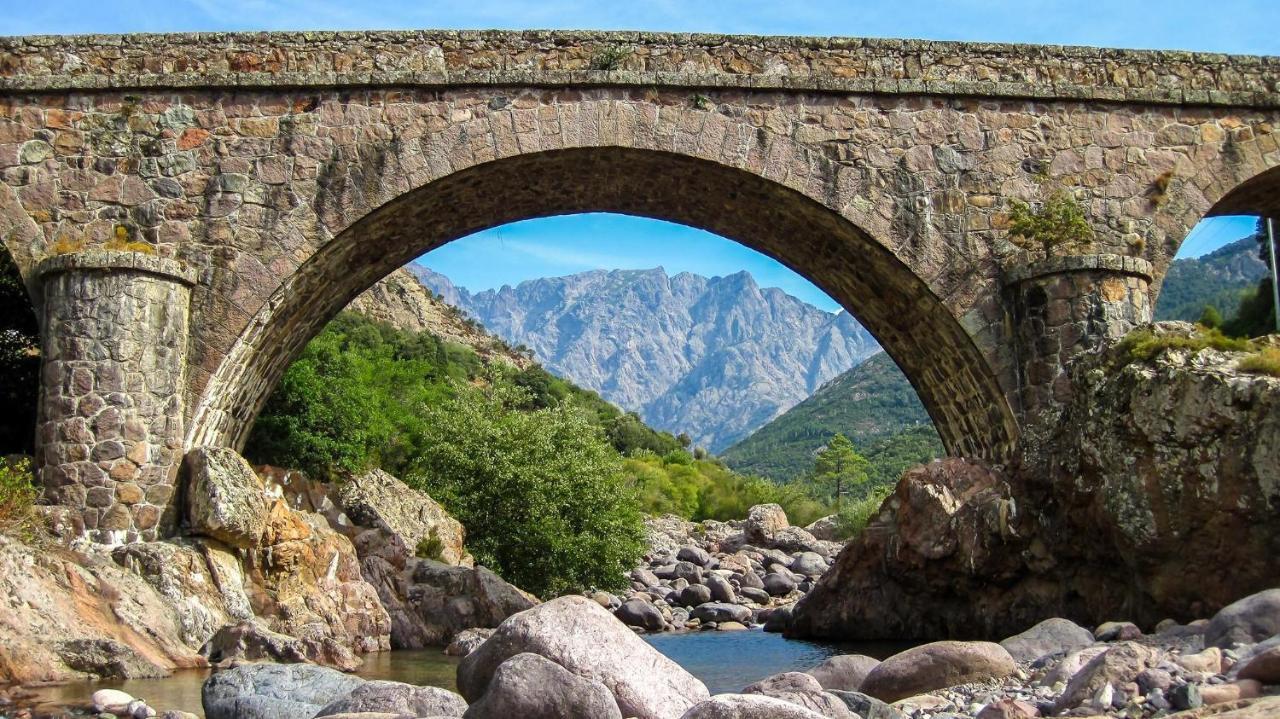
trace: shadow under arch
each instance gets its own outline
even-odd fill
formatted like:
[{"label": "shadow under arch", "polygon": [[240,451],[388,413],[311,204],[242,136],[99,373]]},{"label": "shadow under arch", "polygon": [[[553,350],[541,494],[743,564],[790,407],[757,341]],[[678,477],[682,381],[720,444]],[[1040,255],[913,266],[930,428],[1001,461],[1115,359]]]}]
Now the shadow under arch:
[{"label": "shadow under arch", "polygon": [[403,194],[366,215],[332,239],[286,279],[244,331],[196,401],[187,444],[242,447],[256,417],[280,377],[310,339],[358,294],[422,253],[481,230],[531,218],[589,212],[610,212],[671,221],[714,232],[777,259],[827,292],[865,325],[908,376],[929,412],[949,453],[1000,461],[1010,457],[1019,431],[1015,415],[990,363],[952,313],[917,274],[884,246],[839,214],[799,192],[745,170],[672,152],[610,146],[553,150],[516,155],[462,169]]},{"label": "shadow under arch", "polygon": [[1207,217],[1237,215],[1255,215],[1274,218],[1280,222],[1280,165],[1258,173],[1238,184],[1215,202],[1205,215]]}]

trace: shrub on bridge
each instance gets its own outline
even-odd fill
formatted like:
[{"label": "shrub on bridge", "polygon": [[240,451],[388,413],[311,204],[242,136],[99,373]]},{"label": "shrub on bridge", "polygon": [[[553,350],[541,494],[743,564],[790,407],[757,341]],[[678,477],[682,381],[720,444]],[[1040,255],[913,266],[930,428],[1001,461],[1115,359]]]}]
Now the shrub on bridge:
[{"label": "shrub on bridge", "polygon": [[1010,239],[1017,245],[1025,249],[1042,251],[1046,258],[1052,256],[1057,248],[1085,249],[1092,243],[1094,236],[1093,230],[1080,206],[1072,194],[1064,190],[1058,190],[1037,209],[1016,200],[1012,201],[1009,222]]}]

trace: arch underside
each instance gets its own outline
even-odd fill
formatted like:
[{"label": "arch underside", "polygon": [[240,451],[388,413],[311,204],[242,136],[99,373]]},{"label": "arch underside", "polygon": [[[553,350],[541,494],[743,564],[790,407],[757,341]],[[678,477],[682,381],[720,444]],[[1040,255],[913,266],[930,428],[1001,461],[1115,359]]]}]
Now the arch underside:
[{"label": "arch underside", "polygon": [[430,249],[486,228],[535,217],[586,212],[615,212],[677,222],[714,232],[776,258],[822,288],[860,320],[904,370],[932,417],[949,453],[999,460],[1009,456],[1017,436],[1017,422],[991,365],[953,314],[902,261],[843,217],[806,196],[744,170],[668,152],[608,147],[571,149],[525,154],[458,171],[398,197],[344,230],[288,278],[260,315],[244,356],[228,358],[199,401],[190,435],[192,444],[243,445],[259,410],[291,361],[323,326],[355,297],[390,272]]},{"label": "arch underside", "polygon": [[1255,215],[1274,218],[1280,220],[1280,165],[1261,172],[1241,183],[1216,202],[1206,216]]}]

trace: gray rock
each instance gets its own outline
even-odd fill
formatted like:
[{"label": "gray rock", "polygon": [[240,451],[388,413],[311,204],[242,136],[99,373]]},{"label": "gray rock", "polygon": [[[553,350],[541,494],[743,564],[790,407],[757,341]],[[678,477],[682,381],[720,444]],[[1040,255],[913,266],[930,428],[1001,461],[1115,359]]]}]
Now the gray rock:
[{"label": "gray rock", "polygon": [[74,639],[56,643],[55,649],[59,657],[69,668],[101,678],[132,679],[160,678],[170,676],[168,670],[153,663],[125,644],[110,639]]},{"label": "gray rock", "polygon": [[778,633],[785,631],[791,621],[794,605],[786,605],[769,610],[768,614],[763,616],[763,628],[765,632]]},{"label": "gray rock", "polygon": [[776,533],[790,526],[787,516],[781,506],[776,504],[766,504],[751,507],[743,524],[743,529],[746,540],[750,543],[761,546],[770,546]]},{"label": "gray rock", "polygon": [[465,656],[473,651],[491,636],[494,630],[490,628],[470,628],[457,633],[443,652],[450,656]]},{"label": "gray rock", "polygon": [[1095,638],[1092,633],[1067,619],[1057,618],[1049,618],[1019,634],[1001,641],[1000,645],[1005,648],[1017,662],[1031,662],[1046,655],[1075,650],[1093,644]]},{"label": "gray rock", "polygon": [[665,621],[660,611],[651,603],[640,599],[632,598],[622,603],[620,607],[613,614],[626,625],[645,629],[651,631],[659,631],[665,627]]},{"label": "gray rock", "polygon": [[248,664],[215,673],[202,686],[202,703],[206,719],[313,719],[320,708],[346,695],[363,684],[365,680],[329,668],[306,664]]},{"label": "gray rock", "polygon": [[234,547],[247,548],[258,544],[266,524],[269,510],[262,481],[245,459],[231,449],[218,447],[196,447],[187,453],[184,461],[187,478],[187,520],[192,533],[211,537]]},{"label": "gray rock", "polygon": [[865,678],[881,661],[865,655],[851,654],[831,657],[805,672],[817,680],[822,688],[828,690],[858,691]]},{"label": "gray rock", "polygon": [[1097,627],[1092,634],[1097,641],[1128,641],[1140,638],[1143,633],[1137,626],[1130,622],[1105,622]]},{"label": "gray rock", "polygon": [[675,566],[673,574],[674,578],[683,579],[687,581],[692,585],[701,584],[703,580],[703,574],[702,567],[691,562],[685,561],[678,561]]},{"label": "gray rock", "polygon": [[789,594],[797,588],[797,582],[790,577],[776,572],[772,572],[764,577],[763,581],[765,590],[772,596],[785,596]]},{"label": "gray rock", "polygon": [[517,654],[528,652],[550,659],[576,675],[602,683],[610,690],[624,716],[646,719],[665,719],[682,714],[695,704],[709,697],[705,685],[632,632],[608,612],[590,600],[579,596],[565,596],[515,615],[503,622],[489,640],[462,661],[458,670],[458,686],[463,696],[477,702],[484,694],[498,666]]},{"label": "gray rock", "polygon": [[766,590],[750,587],[741,587],[738,592],[741,597],[762,605],[766,604],[770,601],[771,597]]},{"label": "gray rock", "polygon": [[905,715],[897,709],[888,704],[868,695],[856,691],[830,690],[829,693],[842,700],[849,709],[863,719],[905,719]]},{"label": "gray rock", "polygon": [[1280,588],[1273,588],[1243,598],[1221,609],[1210,621],[1205,633],[1205,645],[1228,648],[1235,644],[1246,644],[1258,642],[1280,633]]},{"label": "gray rock", "polygon": [[646,587],[654,587],[660,584],[659,578],[651,570],[644,568],[633,569],[630,575],[632,580],[641,584]]},{"label": "gray rock", "polygon": [[754,571],[749,571],[738,576],[739,588],[745,588],[764,589],[764,585],[761,576]]},{"label": "gray rock", "polygon": [[716,574],[707,574],[704,580],[704,585],[709,589],[711,598],[716,601],[720,602],[735,603],[737,600],[737,596],[732,585],[728,580],[721,576]]},{"label": "gray rock", "polygon": [[318,711],[317,716],[371,712],[408,715],[413,717],[430,716],[462,717],[468,705],[459,695],[438,687],[413,685],[391,681],[368,681],[355,688],[346,695],[331,702]]},{"label": "gray rock", "polygon": [[696,704],[679,719],[824,719],[823,715],[793,703],[777,698],[760,695],[724,694]]},{"label": "gray rock", "polygon": [[767,677],[743,688],[741,694],[757,694],[772,695],[783,692],[817,692],[823,689],[817,679],[807,673],[795,672],[784,672]]},{"label": "gray rock", "polygon": [[704,623],[713,622],[738,622],[744,624],[750,623],[752,613],[749,608],[739,605],[720,602],[710,602],[699,605],[690,612],[691,618],[699,620]]},{"label": "gray rock", "polygon": [[354,671],[363,663],[350,649],[329,635],[306,640],[271,631],[257,621],[246,621],[221,627],[201,648],[200,652],[211,665],[224,668],[251,661],[265,661],[285,663],[299,663],[314,662],[345,671]]},{"label": "gray rock", "polygon": [[803,575],[810,576],[818,576],[827,571],[828,567],[826,559],[820,554],[813,552],[803,552],[792,561],[789,567],[790,571]]},{"label": "gray rock", "polygon": [[691,584],[683,589],[680,593],[678,603],[687,607],[696,607],[712,600],[712,592],[711,588],[705,585],[697,584]]},{"label": "gray rock", "polygon": [[483,696],[469,707],[464,715],[468,719],[559,719],[573,717],[596,719],[622,719],[622,715],[609,689],[602,683],[575,675],[554,662],[536,654],[520,653],[508,659],[498,666]]},{"label": "gray rock", "polygon": [[356,523],[365,527],[384,529],[398,537],[405,548],[412,554],[425,542],[430,543],[436,555],[431,558],[450,565],[469,564],[473,561],[464,549],[465,532],[460,522],[448,514],[441,505],[428,496],[411,488],[395,477],[377,468],[343,483],[337,493],[347,515]]},{"label": "gray rock", "polygon": [[886,659],[869,672],[861,684],[861,692],[888,702],[959,684],[1009,676],[1017,668],[1010,654],[997,644],[986,642],[941,641],[915,647]]},{"label": "gray rock", "polygon": [[712,563],[712,557],[707,551],[695,546],[685,546],[680,549],[677,554],[677,560],[692,563],[704,568],[709,567]]}]

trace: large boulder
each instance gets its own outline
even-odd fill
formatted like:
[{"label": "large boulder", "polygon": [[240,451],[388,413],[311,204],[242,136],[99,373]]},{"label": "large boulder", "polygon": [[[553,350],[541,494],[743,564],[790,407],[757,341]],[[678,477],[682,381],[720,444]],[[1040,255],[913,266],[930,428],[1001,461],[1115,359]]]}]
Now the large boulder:
[{"label": "large boulder", "polygon": [[713,697],[697,704],[681,715],[679,719],[825,719],[822,714],[782,699],[756,694],[747,695],[739,694],[726,694]]},{"label": "large boulder", "polygon": [[745,606],[720,602],[708,602],[698,606],[690,612],[690,617],[699,620],[704,623],[711,622],[737,622],[745,624],[751,621],[752,611]]},{"label": "large boulder", "polygon": [[233,669],[215,673],[206,680],[202,688],[202,703],[206,719],[312,719],[322,707],[348,694],[363,684],[364,680],[329,668],[306,664],[247,664]]},{"label": "large boulder", "polygon": [[264,661],[286,663],[300,663],[311,662],[348,672],[356,670],[362,663],[347,646],[330,635],[324,635],[303,639],[274,632],[257,622],[247,621],[223,626],[201,649],[201,654],[214,666],[225,668],[247,663]]},{"label": "large boulder", "polygon": [[761,546],[770,546],[778,532],[790,526],[786,513],[780,505],[774,504],[765,504],[751,507],[748,512],[748,516],[743,525],[743,530],[747,542]]},{"label": "large boulder", "polygon": [[1001,641],[1000,645],[1005,648],[1017,662],[1031,662],[1046,655],[1078,649],[1093,644],[1094,636],[1090,631],[1066,619],[1058,618],[1049,618],[1023,632]]},{"label": "large boulder", "polygon": [[984,642],[941,641],[915,647],[886,659],[869,672],[861,684],[860,691],[883,701],[890,702],[923,693],[964,683],[1005,677],[1014,673],[1017,667],[1008,652],[996,643]]},{"label": "large boulder", "polygon": [[1244,597],[1221,609],[1210,621],[1205,631],[1205,645],[1229,648],[1234,644],[1249,644],[1261,641],[1280,633],[1280,588],[1273,588]]},{"label": "large boulder", "polygon": [[1097,655],[1072,676],[1065,689],[1056,702],[1056,711],[1061,712],[1074,708],[1092,699],[1108,685],[1112,687],[1123,686],[1136,680],[1143,671],[1155,665],[1159,658],[1158,653],[1151,648],[1132,642],[1122,642]]},{"label": "large boulder", "polygon": [[817,680],[822,688],[828,690],[858,691],[867,674],[879,664],[880,660],[864,655],[853,654],[832,656],[806,672]]},{"label": "large boulder", "polygon": [[661,613],[653,603],[636,598],[631,598],[622,603],[613,614],[626,625],[652,631],[660,631],[665,625],[665,621]]},{"label": "large boulder", "polygon": [[624,716],[642,719],[668,719],[679,716],[696,703],[709,697],[705,685],[629,630],[606,610],[590,599],[578,596],[565,596],[516,614],[502,623],[491,638],[464,659],[458,668],[458,687],[467,701],[478,701],[485,693],[499,665],[517,654],[528,652],[550,659],[576,675],[604,684],[611,692]]},{"label": "large boulder", "polygon": [[347,694],[330,702],[320,709],[315,716],[326,716],[342,714],[371,713],[398,714],[416,717],[461,717],[467,709],[467,704],[460,696],[442,688],[429,686],[418,686],[392,681],[368,681],[356,687]]},{"label": "large boulder", "polygon": [[464,548],[465,532],[463,526],[430,497],[413,489],[395,477],[378,468],[345,482],[338,490],[339,499],[349,518],[357,524],[369,528],[384,529],[397,536],[410,552],[451,565],[469,565],[474,562]]},{"label": "large boulder", "polygon": [[192,533],[211,537],[234,547],[247,548],[257,545],[265,529],[270,508],[265,495],[263,482],[246,460],[233,450],[219,447],[198,447],[189,451],[184,460],[186,479],[187,522]]},{"label": "large boulder", "polygon": [[577,676],[550,660],[536,654],[522,653],[511,657],[498,666],[483,696],[469,707],[464,716],[468,719],[559,719],[567,717],[589,717],[593,719],[622,719],[622,715],[609,689],[601,682]]}]

